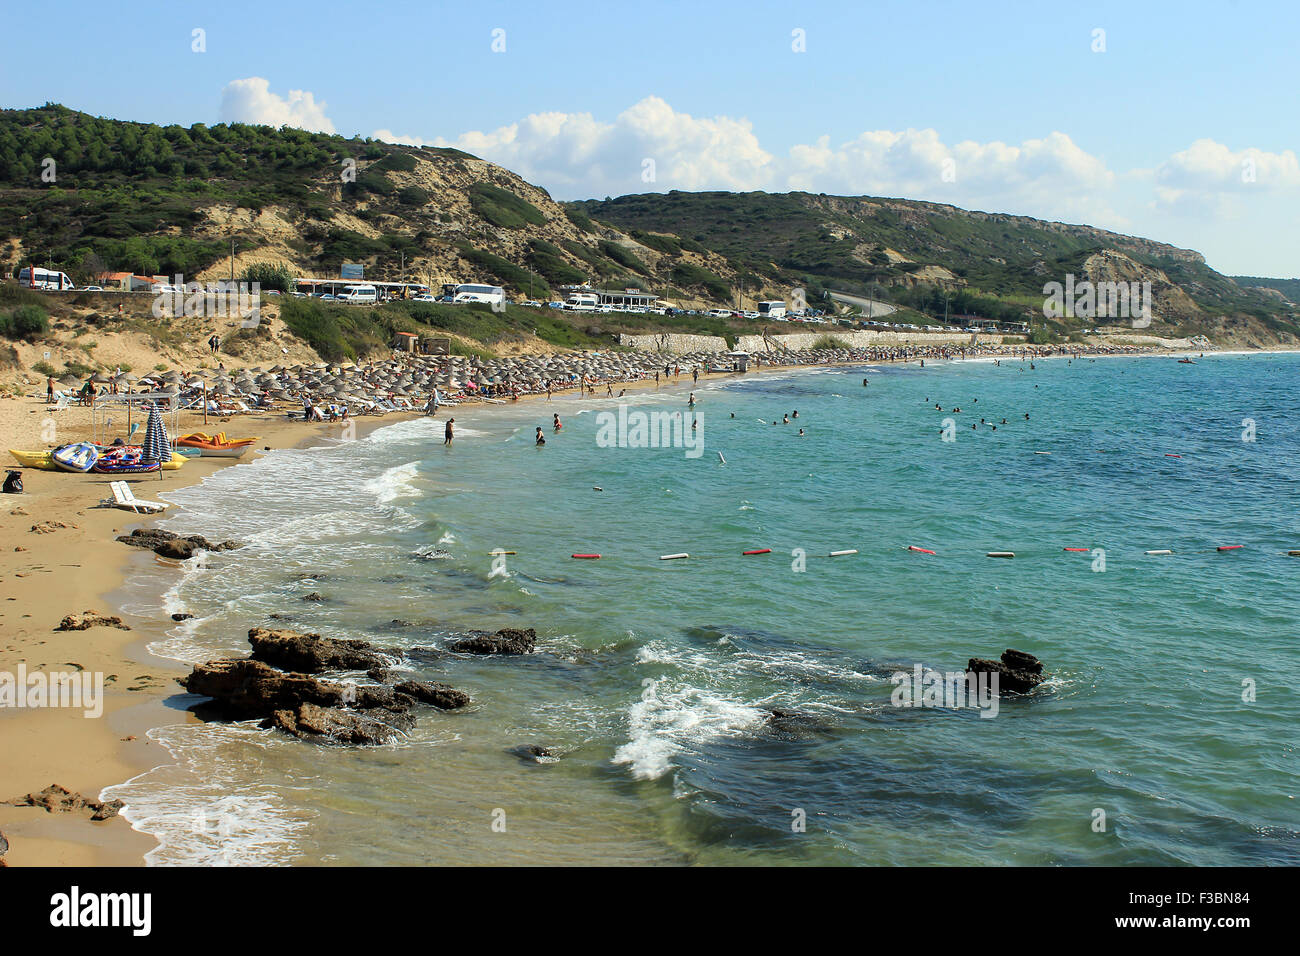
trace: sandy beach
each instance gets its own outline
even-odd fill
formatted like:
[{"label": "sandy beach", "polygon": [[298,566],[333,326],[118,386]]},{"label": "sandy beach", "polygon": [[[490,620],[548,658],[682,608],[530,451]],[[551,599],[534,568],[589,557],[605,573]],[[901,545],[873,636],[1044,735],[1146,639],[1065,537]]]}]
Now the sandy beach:
[{"label": "sandy beach", "polygon": [[[179,665],[151,656],[146,648],[171,622],[122,618],[130,630],[105,625],[77,631],[55,631],[64,616],[92,610],[107,616],[120,615],[110,598],[134,568],[163,560],[150,552],[126,547],[114,540],[149,520],[120,509],[96,507],[110,493],[111,476],[22,469],[25,494],[5,497],[0,514],[0,632],[0,672],[15,673],[20,663],[32,671],[85,671],[104,675],[103,715],[95,720],[74,707],[0,710],[6,757],[0,764],[0,801],[7,801],[57,784],[94,801],[105,786],[123,781],[166,758],[146,737],[148,728],[192,716],[168,709],[162,701],[176,691],[174,679],[184,672]],[[93,823],[88,812],[51,813],[40,807],[0,805],[0,828],[11,845],[3,861],[9,865],[139,865],[153,839],[135,832],[119,817]],[[90,438],[89,409],[74,406],[52,414],[36,396],[0,401],[0,448],[34,449],[48,447],[41,435],[48,418],[56,421],[60,443]],[[207,430],[260,437],[256,450],[291,447],[339,432],[338,424],[288,421],[282,413],[209,420]],[[235,462],[194,458],[179,470],[130,478],[136,497],[150,499],[200,481],[218,468],[237,467]],[[401,419],[399,414],[357,421],[358,435]],[[181,433],[205,428],[201,414],[181,414]]]}]

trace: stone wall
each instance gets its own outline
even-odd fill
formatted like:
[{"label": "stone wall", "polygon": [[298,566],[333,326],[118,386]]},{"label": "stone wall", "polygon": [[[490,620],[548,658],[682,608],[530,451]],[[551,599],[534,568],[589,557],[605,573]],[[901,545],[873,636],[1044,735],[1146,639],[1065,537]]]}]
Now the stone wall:
[{"label": "stone wall", "polygon": [[722,337],[714,336],[674,333],[636,335],[620,334],[619,345],[642,351],[672,354],[684,354],[692,352],[722,352],[728,350],[727,342]]},{"label": "stone wall", "polygon": [[740,336],[737,341],[737,349],[754,353],[766,352],[776,348],[795,350],[811,348],[817,341],[831,337],[853,348],[864,348],[913,345],[922,346],[943,344],[970,345],[975,338],[979,344],[1000,344],[1005,340],[1016,343],[1020,337],[981,333],[976,336],[968,333],[935,333],[900,331],[827,330],[820,332],[794,333],[764,337],[757,335]]}]

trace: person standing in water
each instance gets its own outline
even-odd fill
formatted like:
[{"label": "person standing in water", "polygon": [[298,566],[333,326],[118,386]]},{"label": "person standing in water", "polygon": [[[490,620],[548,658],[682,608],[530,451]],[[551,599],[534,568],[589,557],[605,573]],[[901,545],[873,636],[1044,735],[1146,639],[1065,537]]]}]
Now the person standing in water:
[{"label": "person standing in water", "polygon": [[546,440],[543,435],[541,426],[536,426],[535,444],[538,446],[542,446],[546,444]]},{"label": "person standing in water", "polygon": [[449,418],[445,426],[444,437],[444,445],[450,446],[452,444],[454,436],[454,418]]},{"label": "person standing in water", "polygon": [[559,414],[553,414],[553,424],[554,430],[557,434],[561,430],[563,426],[558,415]]}]

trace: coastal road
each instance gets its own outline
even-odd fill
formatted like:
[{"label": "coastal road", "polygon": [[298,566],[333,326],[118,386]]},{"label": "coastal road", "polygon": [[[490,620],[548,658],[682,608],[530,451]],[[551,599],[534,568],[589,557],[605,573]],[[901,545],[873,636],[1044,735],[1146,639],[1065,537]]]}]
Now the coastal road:
[{"label": "coastal road", "polygon": [[880,301],[838,292],[829,292],[830,297],[836,301],[851,305],[857,306],[861,314],[869,318],[878,318],[897,311],[897,307]]}]

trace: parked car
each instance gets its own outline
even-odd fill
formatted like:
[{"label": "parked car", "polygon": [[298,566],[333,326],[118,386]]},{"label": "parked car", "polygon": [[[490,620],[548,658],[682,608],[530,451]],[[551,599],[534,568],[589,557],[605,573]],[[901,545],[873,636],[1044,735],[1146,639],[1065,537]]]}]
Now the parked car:
[{"label": "parked car", "polygon": [[89,285],[84,287],[81,291],[90,292],[100,292],[104,291],[102,287],[95,285]]}]

